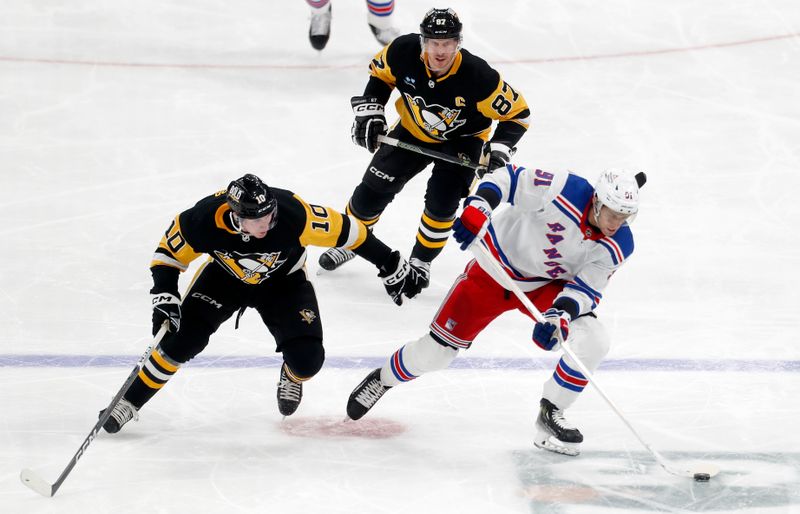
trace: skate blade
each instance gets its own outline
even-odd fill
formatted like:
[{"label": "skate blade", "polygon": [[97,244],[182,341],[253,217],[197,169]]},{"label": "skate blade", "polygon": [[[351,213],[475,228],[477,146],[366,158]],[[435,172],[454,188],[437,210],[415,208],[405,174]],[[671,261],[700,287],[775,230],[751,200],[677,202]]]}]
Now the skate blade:
[{"label": "skate blade", "polygon": [[534,445],[538,448],[560,454],[570,456],[578,456],[580,453],[580,443],[568,443],[561,441],[549,434],[538,434],[534,441]]}]

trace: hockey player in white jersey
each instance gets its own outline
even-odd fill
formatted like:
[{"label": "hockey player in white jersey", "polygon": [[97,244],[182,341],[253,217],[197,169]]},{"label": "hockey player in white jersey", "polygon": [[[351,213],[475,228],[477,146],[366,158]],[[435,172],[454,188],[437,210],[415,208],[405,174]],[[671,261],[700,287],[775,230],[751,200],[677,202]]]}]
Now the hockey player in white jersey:
[{"label": "hockey player in white jersey", "polygon": [[[638,211],[640,185],[644,184],[645,174],[622,171],[607,171],[601,174],[594,187],[584,178],[568,172],[552,172],[509,165],[483,178],[474,195],[465,199],[465,208],[454,226],[454,237],[464,250],[477,241],[487,247],[508,274],[539,310],[544,311],[545,322],[534,324],[532,338],[534,343],[546,351],[559,351],[559,341],[569,337],[571,348],[588,369],[594,372],[609,350],[609,338],[594,312],[612,275],[626,262],[635,248],[629,224]],[[431,324],[429,333],[397,350],[383,367],[373,371],[353,391],[346,407],[350,419],[360,419],[388,389],[449,365],[460,350],[469,348],[476,337],[490,322],[504,312],[516,309],[530,316],[520,301],[489,275],[491,267],[479,261],[471,260],[455,282]],[[545,382],[536,425],[535,446],[567,455],[577,455],[584,435],[565,419],[564,412],[578,397],[589,382],[566,353],[558,362],[552,376]]]}]

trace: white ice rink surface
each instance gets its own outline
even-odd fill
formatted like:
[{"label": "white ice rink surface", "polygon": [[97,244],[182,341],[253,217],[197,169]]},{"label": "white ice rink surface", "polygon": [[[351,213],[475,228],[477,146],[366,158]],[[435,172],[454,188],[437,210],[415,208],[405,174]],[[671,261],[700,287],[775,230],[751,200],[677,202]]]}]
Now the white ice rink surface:
[{"label": "white ice rink surface", "polygon": [[[311,249],[308,268],[318,291],[328,362],[306,388],[299,412],[282,423],[275,401],[278,361],[272,340],[253,311],[245,314],[239,331],[225,323],[202,356],[183,368],[119,435],[99,435],[54,498],[42,498],[20,484],[19,471],[28,467],[54,482],[146,346],[150,329],[148,259],[173,215],[248,171],[319,204],[342,208],[369,161],[368,153],[350,143],[350,96],[362,93],[368,60],[379,48],[366,27],[363,0],[336,0],[331,41],[322,54],[309,48],[306,4],[300,0],[1,1],[0,5],[0,315],[0,513],[280,513],[424,513],[800,512],[800,278],[800,244],[794,232],[800,217],[800,4],[795,0],[453,1],[465,25],[464,46],[491,62],[532,105],[533,125],[518,147],[517,163],[547,169],[571,169],[593,178],[605,167],[636,167],[648,172],[632,261],[612,279],[598,312],[613,336],[612,350],[596,377],[647,440],[673,463],[714,462],[723,472],[706,485],[665,474],[590,386],[568,414],[586,435],[582,456],[568,459],[532,447],[534,412],[554,360],[530,343],[531,323],[518,313],[499,318],[451,368],[392,390],[360,423],[342,423],[347,395],[366,373],[402,344],[423,335],[440,301],[469,257],[450,244],[434,264],[432,286],[419,298],[398,309],[386,297],[371,265],[358,261],[333,274],[316,276],[319,249]],[[421,212],[425,179],[420,176],[389,206],[375,233],[408,256]],[[396,19],[403,32],[414,31],[430,2],[397,0]]]}]

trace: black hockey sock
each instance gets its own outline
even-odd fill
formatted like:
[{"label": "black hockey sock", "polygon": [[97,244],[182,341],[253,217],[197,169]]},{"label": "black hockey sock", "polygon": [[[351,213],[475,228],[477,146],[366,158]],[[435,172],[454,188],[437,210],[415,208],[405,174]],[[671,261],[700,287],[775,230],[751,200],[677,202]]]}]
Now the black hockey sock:
[{"label": "black hockey sock", "polygon": [[125,399],[132,403],[138,410],[156,394],[177,371],[181,365],[163,353],[160,346],[153,350],[153,351],[143,367],[139,372],[135,380],[125,395]]}]

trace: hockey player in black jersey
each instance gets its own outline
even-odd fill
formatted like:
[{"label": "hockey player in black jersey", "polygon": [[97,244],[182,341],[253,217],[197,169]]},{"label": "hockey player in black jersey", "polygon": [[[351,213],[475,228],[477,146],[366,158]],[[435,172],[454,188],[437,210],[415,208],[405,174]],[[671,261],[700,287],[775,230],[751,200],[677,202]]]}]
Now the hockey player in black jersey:
[{"label": "hockey player in black jersey", "polygon": [[[371,227],[407,182],[433,162],[429,157],[387,145],[380,145],[377,138],[388,131],[383,108],[395,88],[400,94],[395,106],[401,119],[388,134],[393,138],[457,156],[465,156],[476,163],[483,156],[490,172],[509,161],[512,150],[528,128],[530,111],[521,93],[514,89],[485,61],[462,48],[462,23],[452,9],[432,9],[425,16],[420,26],[421,34],[401,35],[375,56],[370,65],[370,77],[363,94],[350,99],[356,118],[352,128],[352,140],[374,153],[360,184],[356,187],[346,207],[346,212]],[[467,196],[474,174],[470,168],[436,160],[427,184],[424,207],[410,260],[411,270],[420,289],[428,286],[431,261],[441,252],[449,236],[461,198]],[[329,271],[337,268],[354,257],[354,252],[338,247],[326,251],[319,259],[320,266]],[[420,291],[409,290],[408,294],[411,298]],[[499,122],[492,134],[492,120]]]},{"label": "hockey player in black jersey", "polygon": [[[306,246],[345,247],[376,265],[388,294],[400,306],[404,288],[410,287],[409,265],[402,257],[379,240],[358,221],[329,208],[307,203],[291,191],[269,187],[254,175],[248,174],[230,183],[227,189],[202,199],[194,206],[176,216],[165,232],[150,263],[154,285],[151,291],[153,334],[166,322],[169,331],[152,352],[123,398],[114,408],[104,427],[108,433],[117,433],[125,423],[138,416],[138,411],[175,373],[180,366],[202,352],[212,335],[225,320],[249,307],[256,309],[275,340],[284,360],[277,391],[279,412],[289,416],[298,408],[302,393],[302,382],[311,378],[320,370],[324,360],[322,329],[317,301],[312,284],[306,279]],[[199,270],[181,300],[178,288],[179,274],[203,253],[209,257]]]}]

